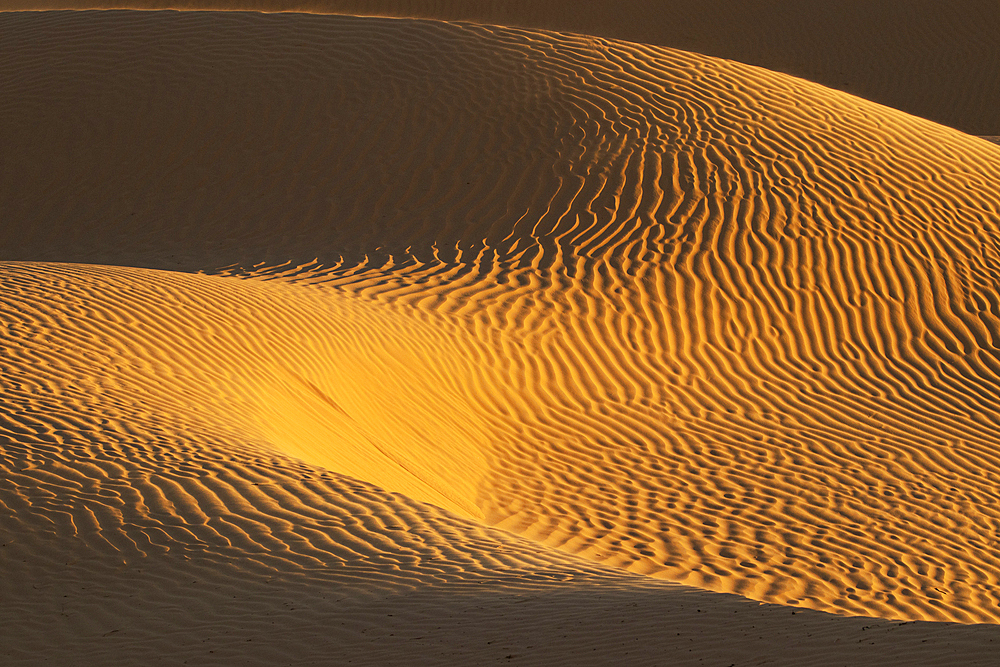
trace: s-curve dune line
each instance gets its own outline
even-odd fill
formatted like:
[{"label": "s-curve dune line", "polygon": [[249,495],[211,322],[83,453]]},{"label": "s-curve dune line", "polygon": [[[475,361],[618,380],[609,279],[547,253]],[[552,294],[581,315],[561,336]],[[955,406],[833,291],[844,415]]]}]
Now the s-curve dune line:
[{"label": "s-curve dune line", "polygon": [[[460,664],[519,658],[522,664],[654,663],[667,652],[728,663],[747,656],[780,664],[911,662],[923,639],[932,643],[920,660],[988,663],[1000,616],[998,378],[1000,370],[1000,146],[797,78],[689,52],[586,36],[464,23],[316,15],[110,11],[0,13],[0,319],[4,326],[0,414],[4,659],[25,664],[58,658],[51,647],[82,646],[74,660],[147,662],[159,654],[215,664],[361,660],[370,664]],[[635,628],[627,647],[607,616]],[[880,653],[857,653],[869,627]]]}]

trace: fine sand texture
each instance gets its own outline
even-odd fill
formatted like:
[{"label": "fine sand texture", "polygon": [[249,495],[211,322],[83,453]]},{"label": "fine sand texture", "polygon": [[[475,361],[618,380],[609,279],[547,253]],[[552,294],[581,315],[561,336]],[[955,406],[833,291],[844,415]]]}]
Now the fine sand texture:
[{"label": "fine sand texture", "polygon": [[735,665],[994,664],[1000,636],[1000,412],[1000,145],[792,76],[695,53],[598,37],[459,22],[309,14],[176,11],[0,12],[0,365],[0,662],[7,664]]},{"label": "fine sand texture", "polygon": [[578,33],[682,49],[743,62],[798,76],[978,135],[1000,135],[1000,4],[993,0],[874,0],[626,0],[615,2],[591,0],[299,0],[0,0],[0,8],[15,9],[100,8],[199,9],[318,12],[466,21]]}]

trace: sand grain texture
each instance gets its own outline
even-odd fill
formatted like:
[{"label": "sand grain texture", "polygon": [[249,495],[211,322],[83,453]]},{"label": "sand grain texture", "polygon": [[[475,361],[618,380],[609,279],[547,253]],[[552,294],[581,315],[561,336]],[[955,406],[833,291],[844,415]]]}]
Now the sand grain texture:
[{"label": "sand grain texture", "polygon": [[113,11],[0,13],[0,269],[4,347],[0,412],[4,659],[13,664],[192,661],[204,664],[405,664],[662,662],[744,664],[989,664],[999,615],[997,410],[1000,318],[1000,146],[788,75],[692,53],[607,39],[468,23],[290,14]]}]

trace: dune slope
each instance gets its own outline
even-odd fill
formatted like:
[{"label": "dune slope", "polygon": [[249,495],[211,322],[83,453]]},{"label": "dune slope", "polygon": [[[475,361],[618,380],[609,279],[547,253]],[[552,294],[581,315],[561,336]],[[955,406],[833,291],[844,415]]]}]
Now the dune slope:
[{"label": "dune slope", "polygon": [[[327,340],[392,339],[393,324],[408,323],[410,337],[422,331],[421,324],[399,317],[358,316],[371,308],[356,298],[314,297],[278,284],[92,265],[9,263],[3,266],[6,349],[3,378],[2,514],[0,652],[5,664],[259,664],[449,665],[513,660],[523,665],[603,664],[624,658],[635,664],[655,665],[669,653],[675,665],[754,660],[775,664],[888,664],[897,662],[991,664],[995,627],[843,618],[694,589],[597,565],[330,470],[350,469],[419,496],[427,491],[397,461],[387,462],[384,452],[413,456],[416,439],[404,444],[368,442],[367,458],[357,452],[357,429],[379,430],[376,398],[364,402],[369,418],[361,425],[344,423],[363,414],[348,399],[319,418],[307,412],[332,401],[295,397],[280,364],[330,380],[331,367],[299,365],[293,352],[311,337],[295,327],[278,332],[274,323],[310,323]],[[325,357],[349,363],[350,353],[313,350],[312,363]],[[356,351],[374,373],[387,356]],[[325,447],[307,451],[301,446],[322,439]],[[365,373],[353,373],[349,384],[363,383]],[[407,407],[396,390],[393,407]]]},{"label": "dune slope", "polygon": [[4,0],[1,9],[131,8],[148,9],[199,9],[315,12],[467,21],[587,34],[682,49],[756,65],[808,79],[978,135],[1000,135],[1000,89],[995,84],[1000,58],[1000,7],[990,0],[955,0],[945,3],[928,0],[829,0],[809,3],[790,0],[631,0],[613,3],[588,1],[468,0]]},{"label": "dune slope", "polygon": [[[459,588],[470,608],[497,592],[546,594],[526,618],[570,618],[609,590],[673,614],[690,598],[725,613],[752,610],[776,639],[796,607],[887,619],[991,623],[998,620],[996,407],[1000,310],[1000,146],[786,75],[676,50],[542,31],[417,20],[205,12],[43,12],[0,14],[0,246],[4,330],[2,439],[6,614],[43,620],[57,605],[28,585],[95,587],[114,602],[88,600],[63,635],[96,641],[126,609],[155,616],[130,644],[133,658],[186,627],[216,610],[246,594],[247,627],[262,627],[277,614],[306,637],[318,618],[349,619],[358,600],[407,595],[400,608],[441,618]],[[840,661],[823,638],[849,636],[861,623],[811,612],[789,631],[808,656]],[[953,626],[920,624],[922,634],[882,634],[901,656],[922,636],[961,637],[986,658],[994,631],[949,635]],[[310,622],[296,626],[266,593],[272,582],[309,601]],[[48,626],[16,625],[30,641],[7,656],[31,661]],[[641,644],[650,665],[670,633],[646,624]],[[115,587],[118,570],[136,573],[137,600]],[[674,623],[691,623],[707,647],[718,639],[682,613]],[[731,647],[760,656],[760,643]],[[602,628],[600,613],[577,626]],[[91,658],[117,649],[97,643]]]}]

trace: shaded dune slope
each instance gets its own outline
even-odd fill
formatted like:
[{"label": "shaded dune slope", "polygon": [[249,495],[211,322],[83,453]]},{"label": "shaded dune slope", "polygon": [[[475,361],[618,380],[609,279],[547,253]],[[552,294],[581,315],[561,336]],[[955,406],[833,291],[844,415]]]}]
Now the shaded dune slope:
[{"label": "shaded dune slope", "polygon": [[683,49],[752,64],[798,76],[978,135],[1000,135],[1000,89],[994,84],[1000,59],[1000,8],[990,0],[959,0],[943,3],[932,0],[828,0],[819,4],[788,0],[658,0],[628,0],[617,3],[508,0],[176,0],[8,0],[2,4],[8,9],[113,8],[156,8],[319,12],[468,21],[579,33]]},{"label": "shaded dune slope", "polygon": [[[346,597],[473,580],[517,588],[571,581],[598,587],[672,587],[607,566],[771,602],[887,618],[994,623],[998,616],[996,433],[1000,146],[778,73],[688,53],[580,36],[427,21],[226,13],[0,13],[0,193],[4,339],[3,433],[5,530],[32,566],[53,574],[67,561],[148,563],[166,574],[202,567],[233,590],[241,578],[324,581]],[[205,564],[184,565],[188,548]]]}]

